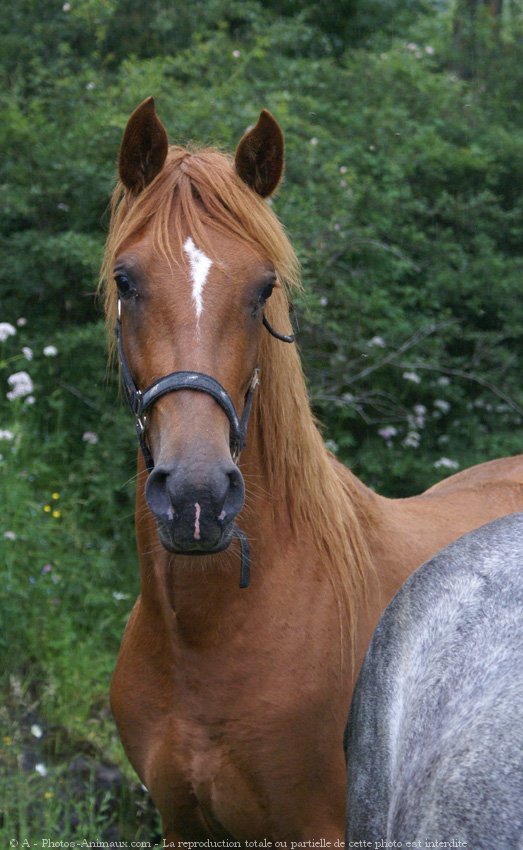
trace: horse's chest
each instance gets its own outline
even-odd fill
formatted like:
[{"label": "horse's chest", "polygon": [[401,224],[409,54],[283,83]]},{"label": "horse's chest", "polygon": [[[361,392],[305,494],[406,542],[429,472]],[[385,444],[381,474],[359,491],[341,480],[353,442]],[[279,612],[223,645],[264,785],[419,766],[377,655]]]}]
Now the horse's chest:
[{"label": "horse's chest", "polygon": [[187,769],[192,791],[211,831],[218,835],[222,832],[235,836],[250,835],[257,825],[262,836],[265,819],[262,800],[255,791],[255,785],[249,771],[239,758],[237,753],[238,741],[231,742],[226,739],[212,741],[209,729],[200,735],[201,745],[194,748],[187,758]]},{"label": "horse's chest", "polygon": [[205,724],[194,717],[190,718],[182,706],[178,705],[178,711],[170,717],[167,723],[161,723],[148,741],[147,783],[156,804],[164,817],[171,819],[185,839],[195,837],[198,827],[211,837],[250,836],[258,831],[261,838],[266,835],[267,815],[264,804],[263,782],[259,784],[252,775],[252,766],[261,758],[260,749],[253,745],[253,735],[242,735],[241,724],[233,720],[207,718]]},{"label": "horse's chest", "polygon": [[[126,651],[122,653],[113,684],[113,705],[126,751],[151,793],[164,821],[184,838],[227,837],[253,839],[295,837],[301,835],[315,805],[318,809],[332,806],[330,801],[342,797],[339,811],[343,811],[343,758],[338,756],[345,714],[338,719],[332,706],[344,703],[329,691],[328,663],[311,664],[314,648],[304,653],[308,663],[300,668],[300,653],[277,654],[267,650],[268,642],[261,641],[249,653],[234,651],[234,666],[221,654],[187,653],[171,643],[171,652],[165,652],[166,641],[152,631],[158,650],[144,655],[144,642],[138,617],[127,634]],[[288,685],[299,680],[299,690]],[[139,679],[140,689],[131,686]]]}]

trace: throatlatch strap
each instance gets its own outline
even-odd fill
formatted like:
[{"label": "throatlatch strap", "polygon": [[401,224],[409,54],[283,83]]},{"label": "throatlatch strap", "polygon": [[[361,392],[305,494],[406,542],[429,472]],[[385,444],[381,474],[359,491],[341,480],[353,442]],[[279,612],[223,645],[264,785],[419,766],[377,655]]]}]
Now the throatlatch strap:
[{"label": "throatlatch strap", "polygon": [[282,334],[278,332],[273,328],[264,314],[263,315],[263,324],[268,331],[277,339],[284,342],[289,343],[295,342],[295,334],[288,335]]}]

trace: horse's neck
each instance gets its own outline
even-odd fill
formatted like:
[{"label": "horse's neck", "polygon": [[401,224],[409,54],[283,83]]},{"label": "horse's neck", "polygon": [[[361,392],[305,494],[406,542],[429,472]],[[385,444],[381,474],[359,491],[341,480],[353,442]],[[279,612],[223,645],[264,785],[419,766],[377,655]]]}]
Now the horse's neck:
[{"label": "horse's neck", "polygon": [[[246,502],[237,524],[247,535],[251,552],[251,584],[248,590],[239,589],[241,559],[239,541],[234,540],[226,551],[216,555],[198,556],[172,555],[163,548],[159,541],[154,520],[145,502],[143,462],[140,456],[136,509],[137,542],[141,568],[141,601],[153,614],[170,623],[175,612],[177,627],[184,626],[202,640],[207,632],[215,632],[234,618],[247,619],[252,608],[263,603],[269,586],[277,587],[279,582],[289,580],[289,572],[284,576],[284,565],[277,555],[290,520],[285,516],[285,505],[279,505],[276,512],[274,506],[278,501],[277,494],[269,493],[258,450],[258,442],[255,438],[242,457],[241,466],[246,485]],[[263,582],[259,581],[263,570]]]}]

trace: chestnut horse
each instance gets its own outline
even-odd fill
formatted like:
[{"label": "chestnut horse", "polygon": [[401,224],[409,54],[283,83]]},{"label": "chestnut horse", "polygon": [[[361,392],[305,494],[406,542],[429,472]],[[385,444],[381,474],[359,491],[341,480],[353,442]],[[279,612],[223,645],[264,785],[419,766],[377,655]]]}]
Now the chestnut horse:
[{"label": "chestnut horse", "polygon": [[523,459],[493,461],[453,476],[416,498],[389,501],[370,490],[326,450],[313,417],[296,346],[289,343],[288,291],[299,285],[296,258],[282,227],[265,199],[277,188],[283,169],[283,135],[274,118],[266,110],[240,142],[234,159],[215,150],[170,146],[151,97],[132,114],[124,134],[103,270],[109,327],[116,328],[124,390],[136,419],[141,445],[136,510],[137,542],[141,568],[141,592],[125,631],[111,689],[112,706],[125,751],[160,811],[166,841],[217,839],[292,841],[343,839],[345,798],[343,734],[355,676],[382,610],[414,568],[461,534],[501,515],[523,508]]}]

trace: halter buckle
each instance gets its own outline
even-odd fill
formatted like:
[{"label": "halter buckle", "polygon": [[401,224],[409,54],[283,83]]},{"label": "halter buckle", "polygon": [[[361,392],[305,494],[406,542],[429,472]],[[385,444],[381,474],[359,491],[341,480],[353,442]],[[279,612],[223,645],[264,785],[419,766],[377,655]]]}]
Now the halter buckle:
[{"label": "halter buckle", "polygon": [[139,438],[144,435],[146,428],[147,418],[144,414],[143,416],[137,415],[136,418],[136,433]]}]

